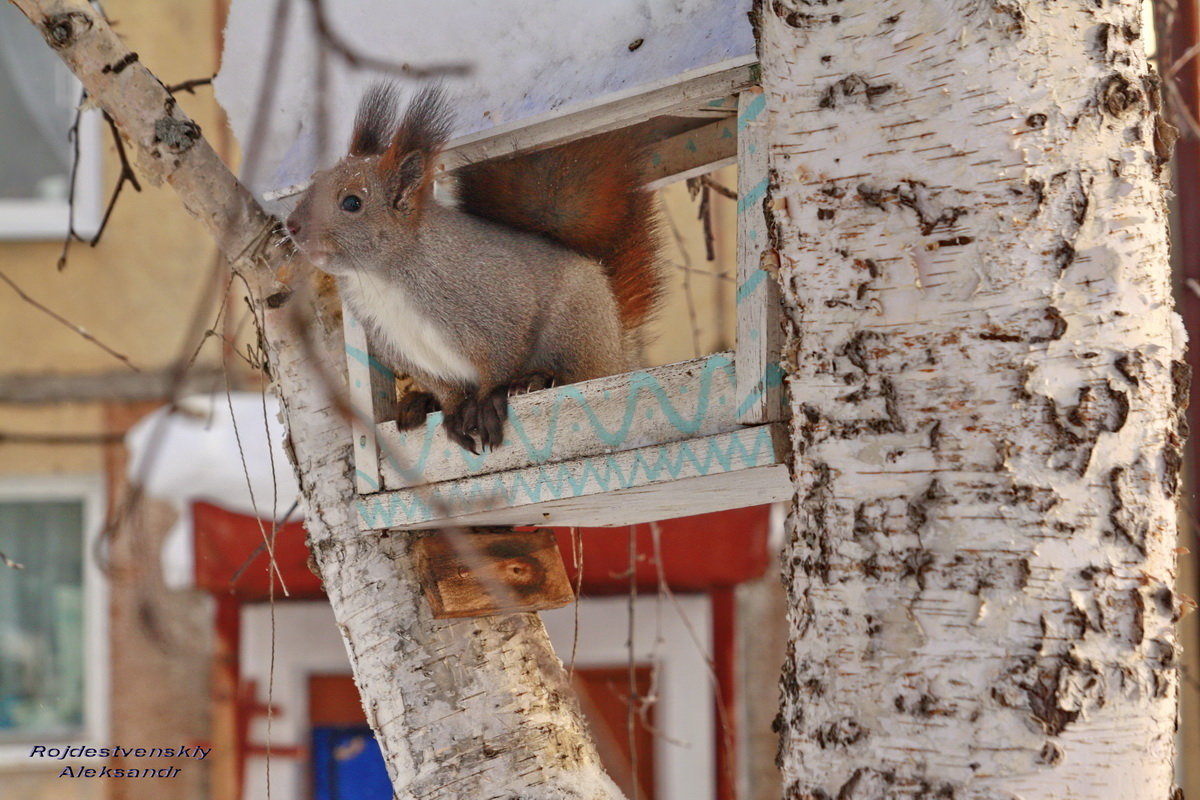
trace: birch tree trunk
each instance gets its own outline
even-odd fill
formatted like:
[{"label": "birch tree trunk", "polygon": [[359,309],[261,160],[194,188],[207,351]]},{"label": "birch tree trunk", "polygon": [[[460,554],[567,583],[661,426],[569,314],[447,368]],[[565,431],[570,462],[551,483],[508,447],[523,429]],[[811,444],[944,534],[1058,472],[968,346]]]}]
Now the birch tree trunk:
[{"label": "birch tree trunk", "polygon": [[289,448],[302,485],[310,544],[346,645],[367,714],[386,758],[397,797],[431,799],[468,797],[603,800],[622,796],[603,771],[560,663],[535,613],[444,622],[431,619],[409,557],[410,535],[359,531],[352,509],[351,429],[318,375],[345,376],[340,329],[316,331],[315,354],[300,345],[282,310],[269,310],[261,299],[279,288],[272,278],[286,256],[272,246],[276,225],[241,186],[156,78],[131,53],[99,13],[83,0],[13,0],[86,86],[89,96],[114,118],[146,179],[173,185],[187,209],[211,231],[222,251],[249,281],[266,322],[264,341],[275,386],[285,409]]},{"label": "birch tree trunk", "polygon": [[1172,132],[1159,116],[1157,82],[1144,57],[1138,3],[1131,0],[908,0],[904,2],[758,0],[754,13],[765,90],[771,182],[766,207],[792,334],[786,364],[793,393],[796,498],[784,558],[790,601],[790,647],[782,678],[781,755],[787,798],[859,800],[878,798],[1166,799],[1172,796],[1173,735],[1176,711],[1175,517],[1187,387],[1181,324],[1171,307],[1163,170]]}]

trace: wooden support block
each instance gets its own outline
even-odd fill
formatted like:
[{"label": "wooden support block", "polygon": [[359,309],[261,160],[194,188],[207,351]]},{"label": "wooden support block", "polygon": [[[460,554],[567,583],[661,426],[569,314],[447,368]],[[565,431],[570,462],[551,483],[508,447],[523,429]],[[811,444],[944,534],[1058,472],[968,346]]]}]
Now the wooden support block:
[{"label": "wooden support block", "polygon": [[495,532],[467,531],[439,532],[419,539],[413,544],[418,576],[435,618],[460,618],[535,611],[561,607],[573,601],[574,595],[552,531],[514,532],[501,529]]},{"label": "wooden support block", "polygon": [[496,525],[613,526],[652,521],[775,502],[791,497],[793,490],[787,466],[790,443],[785,424],[775,423],[690,439],[436,483],[431,485],[360,496],[357,509],[363,529],[428,529],[447,525]]},{"label": "wooden support block", "polygon": [[657,142],[649,150],[650,165],[648,189],[656,189],[671,183],[693,177],[735,163],[737,158],[737,119],[730,117]]},{"label": "wooden support block", "polygon": [[382,485],[379,467],[379,451],[376,435],[377,424],[384,420],[394,420],[396,412],[395,378],[393,372],[373,356],[364,328],[347,309],[343,309],[344,335],[350,401],[353,414],[352,427],[356,473],[356,490],[361,494],[379,491]]}]

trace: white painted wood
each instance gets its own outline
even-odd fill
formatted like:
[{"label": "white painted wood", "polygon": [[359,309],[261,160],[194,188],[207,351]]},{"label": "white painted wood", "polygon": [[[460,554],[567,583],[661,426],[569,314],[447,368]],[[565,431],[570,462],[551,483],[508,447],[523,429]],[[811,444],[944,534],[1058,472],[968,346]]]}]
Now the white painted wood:
[{"label": "white painted wood", "polygon": [[353,416],[351,423],[356,488],[359,494],[378,491],[381,487],[379,448],[376,436],[376,422],[389,416],[394,418],[395,398],[394,374],[374,357],[363,326],[348,309],[343,308],[343,322],[349,395]]},{"label": "white painted wood", "polygon": [[739,420],[746,424],[758,424],[783,419],[783,396],[782,373],[779,363],[783,339],[781,306],[777,278],[769,272],[775,269],[763,208],[769,184],[767,165],[767,140],[764,123],[765,98],[760,88],[752,88],[740,93],[737,126],[738,168],[737,307],[736,352]]},{"label": "white painted wood", "polygon": [[[754,59],[741,58],[694,74],[685,74],[604,97],[588,103],[499,126],[453,140],[443,151],[435,168],[441,173],[448,174],[461,165],[541,149],[585,137],[632,126],[657,116],[676,114],[686,116],[711,113],[723,113],[728,106],[727,98],[751,84]],[[298,180],[263,193],[264,200],[277,201],[300,193],[308,186],[307,178],[297,176]],[[728,158],[722,154],[713,163]]]},{"label": "white painted wood", "polygon": [[377,426],[382,458],[383,487],[395,489],[514,469],[694,438],[739,429],[734,416],[734,371],[730,353],[721,353],[706,357],[511,397],[504,446],[475,456],[447,439],[441,413],[431,414],[422,428],[398,432],[394,419]]},{"label": "white painted wood", "polygon": [[791,494],[786,465],[787,451],[783,426],[777,423],[703,437],[541,466],[530,467],[361,497],[357,504],[359,520],[365,530],[434,528],[444,524],[567,525],[610,526],[650,521],[773,502]]},{"label": "white painted wood", "polygon": [[779,181],[770,200],[787,310],[799,338],[789,343],[789,387],[841,380],[842,388],[791,400],[796,494],[783,556],[790,631],[779,715],[785,797],[1120,800],[1174,797],[1172,767],[1178,684],[1175,622],[1181,606],[1173,589],[1181,455],[1183,326],[1173,310],[1156,92],[1140,38],[1139,2],[1116,1],[845,0],[829,4],[757,3],[771,173]]},{"label": "white painted wood", "polygon": [[753,57],[743,57],[720,65],[674,76],[566,109],[496,127],[463,137],[450,143],[444,154],[446,164],[483,160],[547,147],[587,136],[627,127],[656,116],[689,112],[735,93],[751,84]]}]

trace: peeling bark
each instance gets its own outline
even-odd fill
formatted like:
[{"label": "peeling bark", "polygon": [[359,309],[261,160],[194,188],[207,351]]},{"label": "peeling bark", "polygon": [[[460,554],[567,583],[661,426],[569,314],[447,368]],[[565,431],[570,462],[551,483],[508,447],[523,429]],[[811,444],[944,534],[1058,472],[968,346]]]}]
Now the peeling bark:
[{"label": "peeling bark", "polygon": [[326,393],[319,375],[345,375],[340,329],[318,331],[316,360],[296,339],[279,304],[266,301],[280,290],[273,277],[288,256],[272,246],[277,225],[234,177],[160,83],[84,0],[13,0],[86,86],[89,95],[114,119],[137,157],[141,173],[153,183],[171,183],[187,209],[210,230],[224,254],[247,278],[266,323],[263,340],[288,427],[287,448],[300,477],[310,542],[347,648],[368,717],[384,753],[398,798],[521,798],[525,800],[604,800],[622,797],[602,769],[560,663],[536,614],[445,622],[432,620],[413,571],[408,536],[360,532],[354,515],[350,428]]},{"label": "peeling bark", "polygon": [[894,798],[1171,798],[1176,686],[1175,507],[1183,436],[1182,327],[1171,306],[1162,164],[1170,146],[1158,114],[1157,81],[1143,55],[1138,2],[995,0],[760,2],[754,11],[768,112],[771,230],[790,327],[787,370],[798,400],[793,407],[796,501],[783,561],[790,602],[790,646],[782,680],[780,763],[791,800]]}]

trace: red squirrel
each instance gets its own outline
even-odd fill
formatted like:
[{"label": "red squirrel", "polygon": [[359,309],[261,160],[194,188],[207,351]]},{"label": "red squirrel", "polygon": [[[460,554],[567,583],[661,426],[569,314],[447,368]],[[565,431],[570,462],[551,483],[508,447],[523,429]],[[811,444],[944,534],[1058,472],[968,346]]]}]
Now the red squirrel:
[{"label": "red squirrel", "polygon": [[437,87],[421,90],[399,116],[395,88],[376,84],[361,99],[347,156],[329,170],[318,172],[286,223],[291,237],[314,265],[334,278],[344,302],[365,327],[370,341],[389,365],[412,376],[426,391],[411,391],[401,400],[397,421],[402,429],[419,426],[429,412],[442,409],[448,438],[472,452],[501,445],[510,391],[520,387],[577,382],[634,368],[636,344],[663,291],[663,276],[652,196],[644,188],[644,153],[624,137],[606,134],[530,154],[471,164],[456,170],[459,207],[445,206],[431,198],[434,163],[451,132],[452,116],[444,93]]}]

